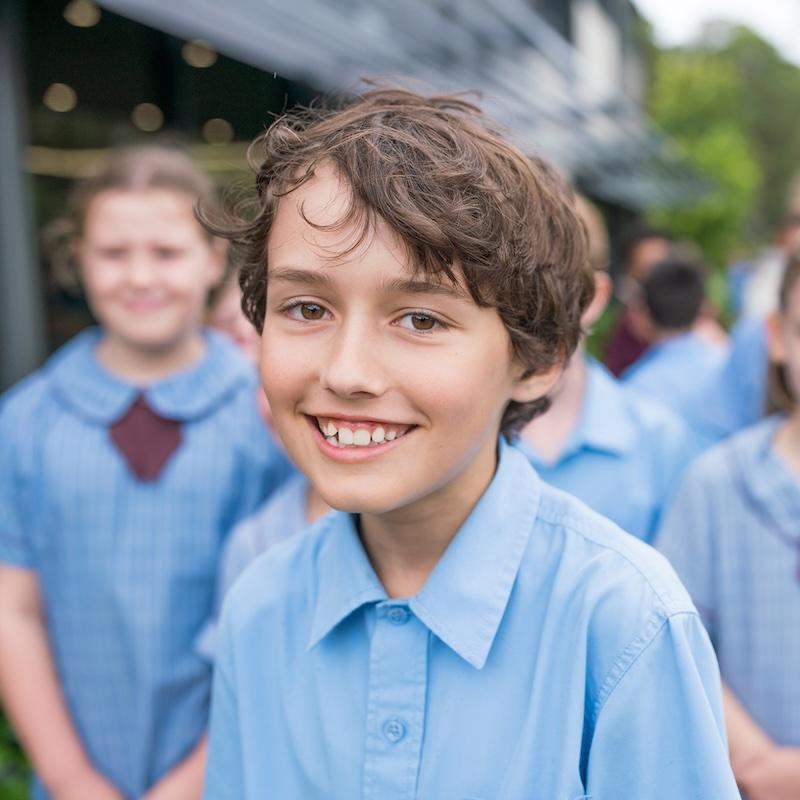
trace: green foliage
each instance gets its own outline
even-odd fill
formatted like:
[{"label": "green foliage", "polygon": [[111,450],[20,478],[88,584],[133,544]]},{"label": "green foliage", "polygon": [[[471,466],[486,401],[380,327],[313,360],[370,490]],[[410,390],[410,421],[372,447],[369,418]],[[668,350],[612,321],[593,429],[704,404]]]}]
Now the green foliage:
[{"label": "green foliage", "polygon": [[6,720],[0,715],[0,799],[5,800],[25,800],[29,795],[29,769],[24,755],[16,740],[10,727]]},{"label": "green foliage", "polygon": [[750,30],[738,27],[728,29],[726,35],[690,47],[660,51],[651,61],[649,111],[654,120],[681,148],[690,164],[715,182],[717,189],[690,208],[674,210],[660,209],[651,214],[654,222],[698,243],[713,266],[722,267],[738,254],[764,241],[784,215],[789,184],[800,167],[800,69],[784,60],[774,48]]},{"label": "green foliage", "polygon": [[650,110],[655,121],[682,149],[686,158],[699,172],[712,180],[716,187],[697,204],[687,208],[655,210],[651,216],[654,222],[669,229],[676,235],[697,242],[711,264],[722,267],[735,251],[746,243],[747,222],[756,207],[762,172],[753,152],[753,147],[745,129],[737,118],[737,108],[744,100],[743,90],[733,65],[713,54],[683,50],[664,51],[656,60],[654,79],[650,97]]}]

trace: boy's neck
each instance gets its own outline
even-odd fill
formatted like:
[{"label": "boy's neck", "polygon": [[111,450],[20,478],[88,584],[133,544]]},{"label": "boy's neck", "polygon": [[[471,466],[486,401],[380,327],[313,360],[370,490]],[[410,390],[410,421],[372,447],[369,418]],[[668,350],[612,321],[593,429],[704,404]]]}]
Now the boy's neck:
[{"label": "boy's neck", "polygon": [[561,455],[568,440],[579,422],[583,407],[587,380],[587,370],[584,347],[582,343],[571,359],[551,397],[552,401],[550,409],[543,415],[532,420],[522,431],[522,437],[534,447],[538,456],[546,463],[555,463]]},{"label": "boy's neck", "polygon": [[773,442],[774,449],[781,461],[789,467],[796,475],[800,476],[800,408],[797,408],[777,429]]},{"label": "boy's neck", "polygon": [[99,343],[97,349],[97,358],[106,370],[117,377],[135,385],[146,386],[168,377],[174,373],[190,367],[202,358],[206,348],[205,341],[200,330],[196,330],[169,346],[148,349],[130,345],[123,339],[107,334]]},{"label": "boy's neck", "polygon": [[411,597],[420,591],[438,562],[492,481],[497,465],[496,440],[492,440],[479,452],[467,467],[445,487],[407,507],[381,515],[361,514],[360,519],[360,538],[375,572],[390,598]]}]

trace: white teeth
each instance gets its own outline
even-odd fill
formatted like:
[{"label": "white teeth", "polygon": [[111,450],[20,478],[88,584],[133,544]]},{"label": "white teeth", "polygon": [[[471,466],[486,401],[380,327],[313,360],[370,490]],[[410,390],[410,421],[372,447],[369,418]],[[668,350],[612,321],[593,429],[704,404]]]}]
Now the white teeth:
[{"label": "white teeth", "polygon": [[403,434],[394,429],[387,429],[379,424],[372,430],[360,427],[355,429],[343,426],[339,428],[334,422],[317,418],[319,428],[325,438],[332,444],[336,446],[346,446],[367,447],[393,441]]},{"label": "white teeth", "polygon": [[360,446],[365,446],[370,444],[371,440],[371,435],[369,431],[365,429],[358,429],[354,432],[353,439],[353,444]]},{"label": "white teeth", "polygon": [[338,432],[336,426],[332,423],[328,421],[323,429],[323,434],[327,437],[331,437],[335,436]]}]

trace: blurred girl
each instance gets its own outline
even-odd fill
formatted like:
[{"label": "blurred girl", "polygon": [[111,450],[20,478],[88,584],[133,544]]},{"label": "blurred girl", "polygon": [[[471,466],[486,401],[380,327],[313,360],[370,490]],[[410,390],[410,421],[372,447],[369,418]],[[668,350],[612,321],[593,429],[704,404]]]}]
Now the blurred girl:
[{"label": "blurred girl", "polygon": [[785,800],[800,797],[800,683],[796,680],[800,652],[800,407],[800,254],[790,259],[781,287],[779,311],[769,321],[768,346],[771,358],[770,405],[775,414],[708,451],[690,468],[683,485],[664,520],[656,545],[668,556],[692,594],[715,644],[726,689],[726,717],[732,762],[737,779],[749,800]]},{"label": "blurred girl", "polygon": [[87,299],[101,327],[83,332],[7,395],[0,403],[0,688],[7,712],[38,774],[33,796],[83,800],[195,798],[200,797],[210,676],[207,663],[193,652],[193,641],[212,608],[218,556],[227,533],[238,520],[252,511],[286,472],[286,461],[269,438],[255,405],[256,374],[232,344],[200,325],[208,289],[221,278],[224,250],[194,219],[194,203],[214,207],[213,187],[185,155],[165,148],[144,148],[115,153],[103,171],[80,186],[74,197],[74,252]]}]

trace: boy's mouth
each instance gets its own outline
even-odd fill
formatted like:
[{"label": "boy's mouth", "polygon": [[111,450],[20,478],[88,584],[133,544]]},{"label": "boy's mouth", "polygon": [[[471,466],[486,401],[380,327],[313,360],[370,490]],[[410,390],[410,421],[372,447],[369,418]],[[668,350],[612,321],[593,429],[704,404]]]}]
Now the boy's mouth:
[{"label": "boy's mouth", "polygon": [[387,442],[391,442],[402,437],[415,426],[365,420],[346,420],[328,417],[314,417],[318,427],[327,442],[337,447],[350,448],[365,448],[376,447]]}]

